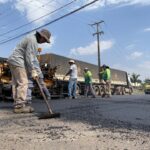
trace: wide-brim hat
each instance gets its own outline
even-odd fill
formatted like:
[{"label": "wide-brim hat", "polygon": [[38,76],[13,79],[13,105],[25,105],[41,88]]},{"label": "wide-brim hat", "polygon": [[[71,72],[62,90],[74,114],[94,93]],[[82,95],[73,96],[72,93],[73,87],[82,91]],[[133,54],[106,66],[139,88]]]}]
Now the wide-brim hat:
[{"label": "wide-brim hat", "polygon": [[49,43],[50,43],[50,39],[51,33],[46,29],[42,29],[41,31],[37,31],[44,39],[45,37],[46,42]]},{"label": "wide-brim hat", "polygon": [[75,61],[73,60],[69,60],[69,63],[75,63]]}]

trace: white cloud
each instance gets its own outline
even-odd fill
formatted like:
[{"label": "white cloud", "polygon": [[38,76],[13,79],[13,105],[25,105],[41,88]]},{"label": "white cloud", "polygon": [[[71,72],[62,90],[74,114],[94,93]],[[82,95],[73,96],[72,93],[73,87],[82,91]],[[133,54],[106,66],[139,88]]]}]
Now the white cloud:
[{"label": "white cloud", "polygon": [[39,47],[43,48],[42,49],[42,53],[47,53],[45,52],[50,53],[50,51],[51,47],[55,44],[56,38],[52,36],[50,40],[51,43],[49,44],[50,43],[39,44]]},{"label": "white cloud", "polygon": [[150,32],[150,28],[146,28],[145,27],[144,32]]},{"label": "white cloud", "polygon": [[129,57],[128,58],[133,60],[141,57],[143,54],[144,53],[136,51],[132,53],[131,53]]},{"label": "white cloud", "polygon": [[[88,45],[84,47],[80,47],[71,49],[70,51],[70,55],[93,55],[97,54],[97,41],[95,41],[93,42]],[[109,49],[113,46],[114,42],[110,40],[108,41],[101,41],[100,44],[101,52],[102,52]]]},{"label": "white cloud", "polygon": [[[127,5],[133,5],[137,4],[142,5],[150,5],[150,0],[99,0],[99,1],[86,8],[85,10],[90,10],[95,9],[106,6],[113,5],[122,5],[120,6]],[[92,1],[93,0],[83,0],[83,1],[79,3],[84,4],[85,4]]]},{"label": "white cloud", "polygon": [[[0,0],[0,3],[13,2],[13,4],[17,10],[21,13],[26,14],[26,19],[27,17],[28,21],[31,21],[36,19],[60,7],[59,5],[63,6],[62,5],[67,3],[69,1],[65,0],[62,0],[61,3],[56,2],[58,1],[53,0],[49,1],[49,0],[13,0],[15,1],[9,0]],[[118,5],[116,6],[123,5],[132,5],[136,4],[143,5],[150,5],[150,0],[99,0],[86,8],[83,10],[94,10],[103,7],[111,5]],[[68,10],[72,9],[71,8],[77,8],[83,5],[93,1],[94,0],[79,0],[75,2],[74,1],[74,5],[72,5],[71,4],[70,9],[67,6],[67,10]],[[52,15],[51,16],[49,15],[48,17],[44,17],[44,18],[39,20],[33,23],[37,25],[45,23]]]},{"label": "white cloud", "polygon": [[[90,10],[97,9],[97,8],[105,6],[105,0],[100,0],[96,2],[85,8],[84,10]],[[81,0],[83,1],[77,0],[79,1],[78,4],[79,5],[81,6],[91,2],[94,0]]]},{"label": "white cloud", "polygon": [[[18,11],[24,14],[26,14],[26,19],[27,17],[28,21],[32,21],[39,18],[52,11],[55,9],[56,9],[57,3],[56,5],[56,1],[49,2],[51,1],[47,0],[41,0],[35,1],[37,0],[29,1],[25,0],[19,1],[21,0],[16,0],[15,7]],[[34,23],[34,24],[38,24],[38,25],[43,23],[49,19],[50,17],[49,15],[48,17],[44,17],[44,18],[39,20],[35,22]]]},{"label": "white cloud", "polygon": [[105,0],[106,4],[108,5],[112,4],[110,5],[114,4],[112,5],[119,5],[117,4],[123,5],[121,4],[130,5],[138,4],[143,5],[150,5],[150,0]]}]

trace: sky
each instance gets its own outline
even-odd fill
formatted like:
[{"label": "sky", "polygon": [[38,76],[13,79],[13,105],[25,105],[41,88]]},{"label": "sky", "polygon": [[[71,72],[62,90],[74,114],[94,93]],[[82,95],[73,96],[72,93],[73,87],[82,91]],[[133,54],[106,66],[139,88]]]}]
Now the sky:
[{"label": "sky", "polygon": [[[87,7],[71,15],[49,25],[44,27],[52,33],[51,44],[43,44],[38,46],[43,49],[43,53],[52,53],[88,62],[96,65],[98,61],[97,52],[97,37],[92,35],[96,32],[96,26],[91,26],[91,24],[102,20],[105,22],[100,24],[100,31],[105,32],[100,37],[100,52],[101,64],[109,65],[112,68],[118,69],[126,71],[131,75],[133,73],[140,74],[140,79],[150,78],[150,14],[150,0],[98,0],[98,1]],[[9,57],[16,45],[23,37],[20,37],[8,42],[7,40],[30,31],[54,20],[94,0],[0,0],[0,57]]]}]

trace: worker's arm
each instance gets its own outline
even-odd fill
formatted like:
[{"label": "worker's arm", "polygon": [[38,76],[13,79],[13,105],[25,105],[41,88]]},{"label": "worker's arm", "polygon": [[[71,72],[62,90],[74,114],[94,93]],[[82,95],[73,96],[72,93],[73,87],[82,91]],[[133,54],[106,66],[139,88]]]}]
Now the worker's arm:
[{"label": "worker's arm", "polygon": [[63,79],[64,80],[66,76],[70,75],[72,71],[72,69],[70,69],[66,74]]},{"label": "worker's arm", "polygon": [[37,57],[33,60],[34,69],[35,69],[37,73],[39,78],[44,78],[43,73],[42,73],[40,65]]},{"label": "worker's arm", "polygon": [[28,38],[27,45],[25,53],[25,63],[27,68],[31,73],[33,78],[34,77],[38,76],[38,75],[35,69],[34,64],[34,60],[38,59],[36,58],[37,48],[37,44],[33,41],[31,40],[30,42],[30,38],[29,40]]}]

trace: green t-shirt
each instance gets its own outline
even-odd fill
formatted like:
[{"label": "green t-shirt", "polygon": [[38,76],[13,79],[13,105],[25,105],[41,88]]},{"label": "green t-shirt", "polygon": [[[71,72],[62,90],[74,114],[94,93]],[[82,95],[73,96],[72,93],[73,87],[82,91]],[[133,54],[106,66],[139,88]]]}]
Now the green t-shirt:
[{"label": "green t-shirt", "polygon": [[104,71],[102,75],[102,79],[105,80],[110,80],[111,78],[111,72],[109,68],[108,68],[105,70]]},{"label": "green t-shirt", "polygon": [[87,71],[84,75],[85,80],[85,84],[93,83],[92,82],[92,73],[89,71]]}]

